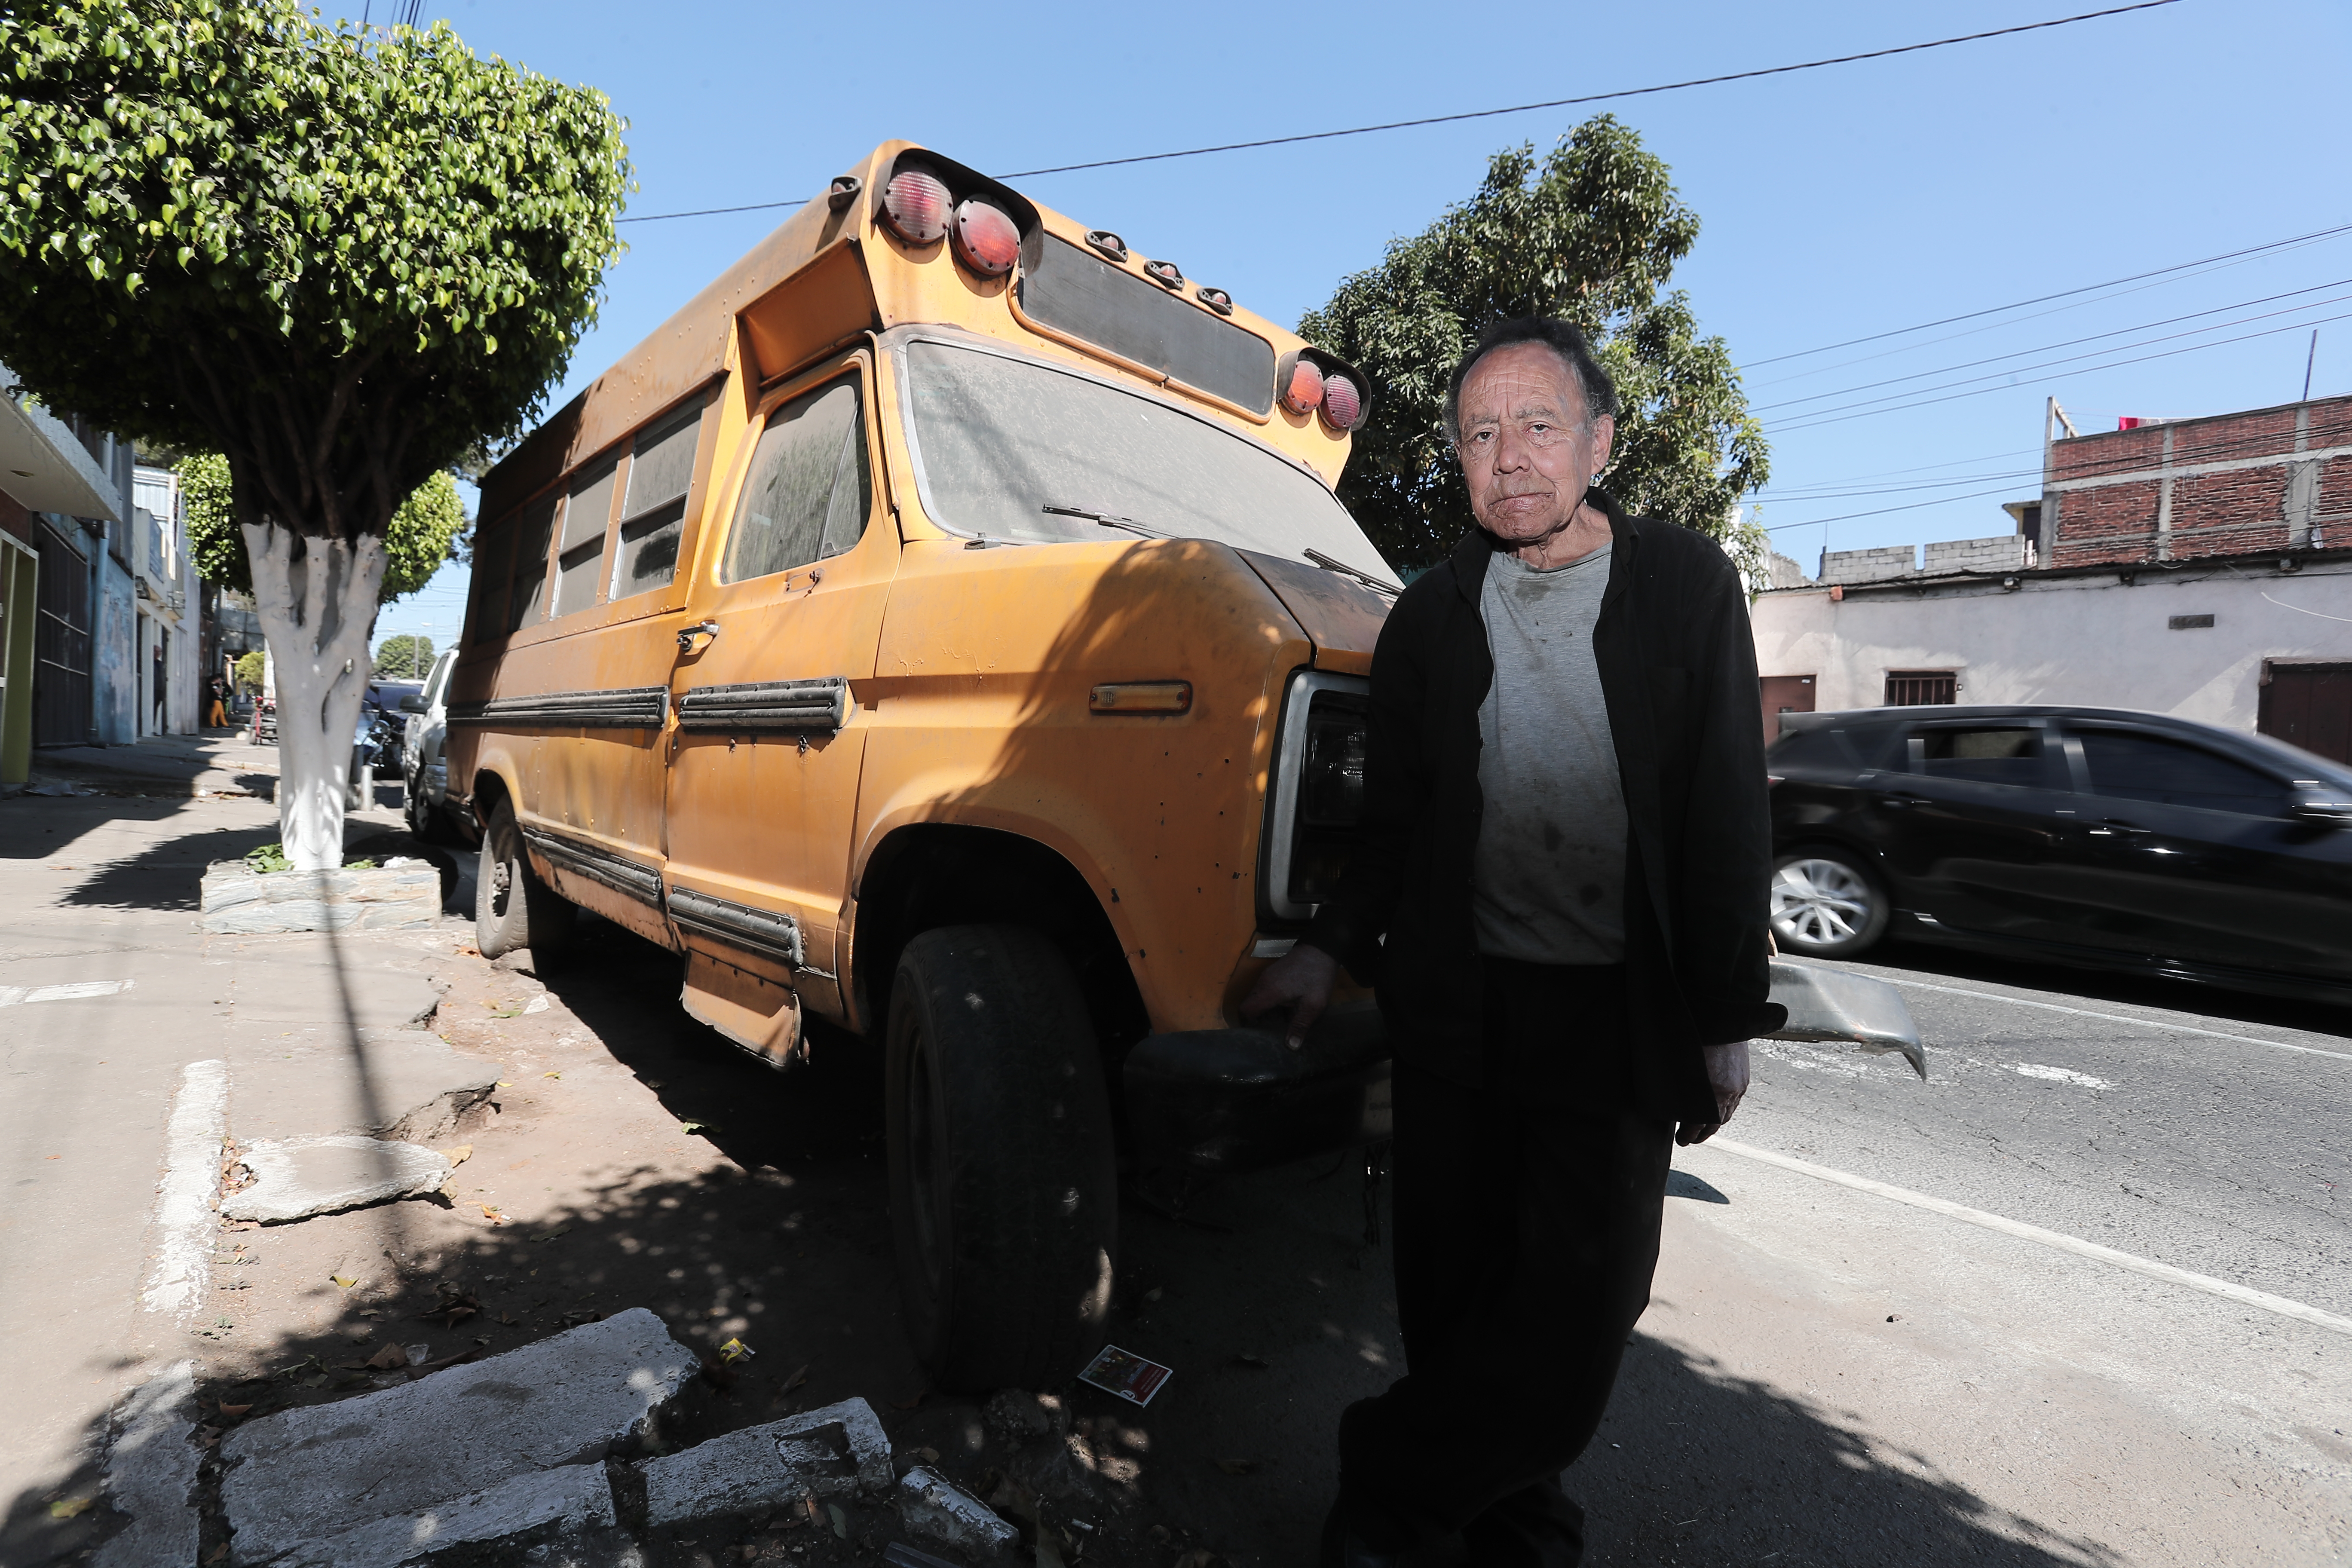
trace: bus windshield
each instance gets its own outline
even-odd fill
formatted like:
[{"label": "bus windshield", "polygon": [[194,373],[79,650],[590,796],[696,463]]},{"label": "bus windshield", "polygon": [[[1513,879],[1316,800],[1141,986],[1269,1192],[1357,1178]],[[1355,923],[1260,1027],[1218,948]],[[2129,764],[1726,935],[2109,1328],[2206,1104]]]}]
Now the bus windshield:
[{"label": "bus windshield", "polygon": [[913,447],[925,508],[935,522],[960,534],[1037,543],[1105,540],[1120,534],[1209,540],[1295,560],[1312,560],[1309,551],[1390,584],[1398,579],[1333,494],[1313,475],[1207,418],[1058,367],[990,351],[918,339],[904,349]]}]

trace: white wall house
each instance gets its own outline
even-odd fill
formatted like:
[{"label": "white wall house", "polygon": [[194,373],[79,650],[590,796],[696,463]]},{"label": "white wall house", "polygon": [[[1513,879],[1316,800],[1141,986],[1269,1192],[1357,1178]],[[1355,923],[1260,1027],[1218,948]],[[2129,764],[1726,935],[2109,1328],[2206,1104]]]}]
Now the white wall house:
[{"label": "white wall house", "polygon": [[[2067,704],[2149,710],[2253,732],[2259,726],[2265,679],[2295,678],[2309,666],[2352,665],[2352,561],[2315,555],[2032,570],[2025,564],[1918,569],[1916,563],[1843,561],[1834,553],[1823,563],[1828,582],[1765,590],[1751,609],[1759,672],[1765,678],[1768,731],[1779,706],[1827,710],[1875,706],[1933,689],[1931,679],[1949,675],[1951,693],[1928,699],[1969,704]],[[1927,548],[1956,562],[1968,545],[2021,542],[2010,538]]]}]

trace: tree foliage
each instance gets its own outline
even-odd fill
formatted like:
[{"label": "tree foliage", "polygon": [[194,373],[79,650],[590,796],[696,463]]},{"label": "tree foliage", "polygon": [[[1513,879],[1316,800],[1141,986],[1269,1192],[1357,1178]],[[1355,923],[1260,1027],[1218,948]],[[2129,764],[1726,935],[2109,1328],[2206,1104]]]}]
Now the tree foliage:
[{"label": "tree foliage", "polygon": [[[388,563],[379,601],[388,603],[424,587],[444,563],[455,556],[468,523],[453,475],[436,469],[396,508],[385,536]],[[178,466],[190,550],[204,580],[246,594],[253,590],[248,555],[233,503],[227,460],[219,454],[206,453],[185,458]]]},{"label": "tree foliage", "polygon": [[262,687],[267,671],[266,653],[259,649],[252,649],[238,658],[234,668],[235,678],[239,687],[247,689],[257,690]]},{"label": "tree foliage", "polygon": [[1300,334],[1361,367],[1373,384],[1372,415],[1357,435],[1339,493],[1378,547],[1399,567],[1434,563],[1475,524],[1462,475],[1439,426],[1446,384],[1454,364],[1481,331],[1496,321],[1536,314],[1567,319],[1587,333],[1622,395],[1613,456],[1603,488],[1630,510],[1687,524],[1717,538],[1744,566],[1761,561],[1762,534],[1735,521],[1737,501],[1768,479],[1769,453],[1721,338],[1702,337],[1685,293],[1666,289],[1674,265],[1691,251],[1699,219],[1675,195],[1666,163],[1643,148],[1638,133],[1604,113],[1580,125],[1539,162],[1529,145],[1496,153],[1477,191],[1419,235],[1393,241],[1380,265],[1345,279],[1325,306],[1302,319]]},{"label": "tree foliage", "polygon": [[398,634],[385,638],[375,651],[373,674],[379,679],[420,679],[431,669],[436,652],[432,639],[420,635]]},{"label": "tree foliage", "polygon": [[236,517],[341,540],[383,532],[401,500],[477,444],[517,435],[594,316],[603,271],[619,249],[614,223],[629,175],[619,121],[601,95],[470,53],[446,24],[381,34],[329,26],[285,0],[34,0],[0,8],[0,353],[27,386],[106,426],[163,444],[226,455]]}]

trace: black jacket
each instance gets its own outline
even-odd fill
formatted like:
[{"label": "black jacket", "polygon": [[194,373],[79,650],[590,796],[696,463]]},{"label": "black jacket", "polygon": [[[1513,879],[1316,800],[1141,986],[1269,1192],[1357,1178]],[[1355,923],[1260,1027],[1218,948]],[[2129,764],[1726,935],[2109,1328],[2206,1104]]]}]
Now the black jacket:
[{"label": "black jacket", "polygon": [[[1612,557],[1593,643],[1629,818],[1624,930],[1633,1034],[1622,1060],[1638,1104],[1661,1119],[1715,1121],[1700,1047],[1739,1041],[1780,1026],[1786,1013],[1768,1000],[1767,894],[1771,848],[1758,679],[1745,595],[1736,570],[1714,541],[1670,522],[1626,517],[1596,490],[1590,497],[1612,524]],[[1495,542],[1474,530],[1451,556],[1406,588],[1381,633],[1373,660],[1362,839],[1349,872],[1304,936],[1377,989],[1398,1058],[1472,1085],[1482,1076],[1481,983],[1470,887],[1481,815],[1479,710],[1494,675],[1479,597]]]}]

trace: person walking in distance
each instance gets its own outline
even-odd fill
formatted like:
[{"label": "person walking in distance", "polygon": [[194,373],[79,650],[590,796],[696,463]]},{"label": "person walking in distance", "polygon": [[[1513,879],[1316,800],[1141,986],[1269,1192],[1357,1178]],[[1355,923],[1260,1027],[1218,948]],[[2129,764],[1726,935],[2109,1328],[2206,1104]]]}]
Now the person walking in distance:
[{"label": "person walking in distance", "polygon": [[1444,416],[1480,527],[1405,590],[1382,629],[1373,661],[1362,838],[1348,875],[1292,951],[1265,971],[1240,1008],[1245,1019],[1283,1012],[1295,1047],[1328,1005],[1341,969],[1376,987],[1394,1056],[1395,1277],[1408,1371],[1383,1394],[1350,1406],[1339,1422],[1340,1493],[1323,1528],[1324,1563],[1369,1568],[1434,1549],[1481,1565],[1577,1563],[1584,1518],[1559,1481],[1599,1426],[1628,1335],[1649,1300],[1673,1143],[1702,1142],[1732,1116],[1748,1083],[1748,1041],[1785,1021],[1768,995],[1769,829],[1757,678],[1741,580],[1713,540],[1667,520],[1630,517],[1596,487],[1614,439],[1615,389],[1581,335],[1565,321],[1524,318],[1486,331],[1454,372]]}]

